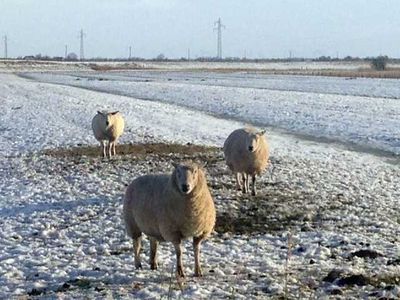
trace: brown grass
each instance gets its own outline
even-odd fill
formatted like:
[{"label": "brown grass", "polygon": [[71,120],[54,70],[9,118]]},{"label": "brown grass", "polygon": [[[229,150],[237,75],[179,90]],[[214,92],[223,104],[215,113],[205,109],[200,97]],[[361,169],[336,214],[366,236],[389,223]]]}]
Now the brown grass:
[{"label": "brown grass", "polygon": [[89,66],[92,70],[99,71],[105,71],[124,70],[132,70],[142,69],[144,68],[135,63],[131,62],[128,63],[120,64],[111,65],[113,64],[100,64],[90,63]]},{"label": "brown grass", "polygon": [[276,75],[284,75],[307,76],[317,76],[340,77],[345,77],[349,79],[358,78],[385,78],[400,79],[400,68],[390,68],[383,71],[379,71],[368,68],[363,69],[349,70],[321,69],[322,70],[312,69],[303,70],[297,69],[290,69],[284,70],[272,69],[268,69],[236,68],[216,68],[214,69],[201,68],[197,69],[186,69],[181,71],[204,71],[220,73],[248,72]]},{"label": "brown grass", "polygon": [[302,70],[284,71],[286,70],[280,71],[274,71],[273,74],[290,75],[302,75],[321,76],[344,77],[351,79],[354,78],[393,78],[395,79],[400,78],[400,68],[391,68],[383,71],[379,71],[371,69],[344,70]]},{"label": "brown grass", "polygon": [[163,71],[190,72],[203,72],[226,73],[247,72],[264,74],[279,75],[311,76],[345,77],[349,79],[358,78],[391,78],[396,79],[400,78],[400,68],[398,67],[387,68],[386,70],[382,71],[375,70],[371,68],[345,69],[315,69],[311,68],[307,69],[281,69],[267,68],[252,68],[222,67],[218,68],[206,67],[198,67],[178,69],[168,69],[153,67],[144,67],[132,62],[121,64],[118,65],[98,64],[93,63],[88,66],[95,71],[131,70],[135,70],[139,69]]}]

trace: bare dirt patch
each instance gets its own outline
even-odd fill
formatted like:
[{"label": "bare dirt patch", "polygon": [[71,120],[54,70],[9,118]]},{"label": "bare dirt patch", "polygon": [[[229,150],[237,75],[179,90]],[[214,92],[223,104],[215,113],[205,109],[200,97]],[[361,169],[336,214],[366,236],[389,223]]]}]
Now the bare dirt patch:
[{"label": "bare dirt patch", "polygon": [[[188,144],[184,145],[178,144],[154,143],[149,143],[147,144],[121,144],[116,146],[116,151],[119,156],[131,155],[138,156],[145,156],[150,154],[161,155],[179,154],[184,155],[195,155],[207,153],[213,153],[219,150],[218,148]],[[66,157],[73,158],[85,156],[90,157],[99,157],[101,153],[101,150],[99,146],[80,146],[78,147],[50,149],[42,151],[44,154],[55,157]]]}]

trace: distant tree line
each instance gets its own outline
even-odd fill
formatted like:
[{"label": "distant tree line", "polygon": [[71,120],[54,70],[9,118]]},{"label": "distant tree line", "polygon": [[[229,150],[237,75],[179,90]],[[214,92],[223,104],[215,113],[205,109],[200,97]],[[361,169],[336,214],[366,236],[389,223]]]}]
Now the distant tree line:
[{"label": "distant tree line", "polygon": [[[370,63],[371,67],[376,70],[385,70],[388,63],[400,63],[400,58],[391,58],[381,55],[376,57],[365,57],[363,58],[359,57],[347,56],[343,58],[340,58],[328,56],[322,56],[314,58],[304,58],[300,57],[286,58],[261,58],[231,57],[220,58],[208,56],[191,59],[189,61],[210,62],[305,62],[309,61],[316,62],[335,62],[344,61],[349,62],[362,61]],[[158,62],[167,61],[173,62],[184,61],[188,61],[188,59],[184,57],[171,59],[167,58],[164,54],[161,53],[153,58],[147,59],[139,57],[125,58],[107,58],[101,57],[85,58],[84,61],[118,62],[137,61],[160,61]],[[65,57],[56,56],[52,57],[40,54],[30,55],[22,57],[17,57],[18,60],[30,60],[53,61],[79,61],[78,56],[74,53],[70,53]]]},{"label": "distant tree line", "polygon": [[379,57],[372,58],[370,61],[372,68],[376,70],[381,71],[385,70],[387,66],[387,64],[389,60],[388,56],[377,56]]}]

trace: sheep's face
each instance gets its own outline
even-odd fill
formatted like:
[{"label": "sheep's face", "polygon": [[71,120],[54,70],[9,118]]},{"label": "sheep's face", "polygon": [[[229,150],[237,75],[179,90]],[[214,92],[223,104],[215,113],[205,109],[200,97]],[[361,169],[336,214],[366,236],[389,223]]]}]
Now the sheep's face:
[{"label": "sheep's face", "polygon": [[183,194],[190,194],[193,190],[196,185],[198,177],[198,167],[194,165],[184,165],[174,164],[175,168],[175,171],[176,181],[179,191]]},{"label": "sheep's face", "polygon": [[265,131],[261,131],[259,132],[250,134],[247,140],[246,147],[249,152],[255,152],[258,148],[258,146],[263,135],[264,135]]},{"label": "sheep's face", "polygon": [[107,129],[108,128],[112,122],[112,115],[108,114],[107,114],[104,121],[105,121],[105,125]]},{"label": "sheep's face", "polygon": [[103,124],[105,128],[109,128],[110,126],[113,122],[114,114],[115,116],[118,112],[119,111],[108,113],[104,113],[99,111],[97,112],[103,116],[103,120],[104,124]]}]

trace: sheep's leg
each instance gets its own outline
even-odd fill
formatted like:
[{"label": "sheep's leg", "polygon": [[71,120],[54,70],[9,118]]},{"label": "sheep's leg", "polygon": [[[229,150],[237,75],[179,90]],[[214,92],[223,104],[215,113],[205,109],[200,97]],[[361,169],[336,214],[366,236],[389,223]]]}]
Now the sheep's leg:
[{"label": "sheep's leg", "polygon": [[236,183],[237,189],[238,191],[242,190],[241,180],[240,177],[240,173],[236,173]]},{"label": "sheep's leg", "polygon": [[250,189],[250,175],[247,174],[246,178],[247,176],[246,180],[247,186],[247,190],[249,193]]},{"label": "sheep's leg", "polygon": [[252,175],[252,195],[255,196],[256,194],[256,183],[255,185],[256,181],[256,175],[254,175],[256,174]]},{"label": "sheep's leg", "polygon": [[115,157],[116,153],[116,142],[115,140],[112,144],[113,148],[113,154]]},{"label": "sheep's leg", "polygon": [[100,143],[102,148],[102,153],[103,157],[106,157],[106,145],[105,141],[101,141]]},{"label": "sheep's leg", "polygon": [[133,239],[133,243],[135,259],[135,265],[136,269],[142,269],[142,266],[140,257],[141,245],[141,241],[142,237],[140,236],[138,237]]},{"label": "sheep's leg", "polygon": [[185,275],[182,264],[182,250],[181,241],[179,240],[178,242],[174,242],[174,245],[176,253],[177,267],[176,271],[177,275],[177,276],[181,277],[185,277]]},{"label": "sheep's leg", "polygon": [[203,275],[200,263],[200,248],[203,237],[201,236],[199,237],[194,237],[193,240],[194,255],[195,263],[195,275],[196,277],[200,277],[203,276]]},{"label": "sheep's leg", "polygon": [[157,270],[158,266],[157,259],[157,257],[158,241],[155,239],[151,238],[150,241],[150,265],[152,270]]},{"label": "sheep's leg", "polygon": [[243,186],[242,191],[243,193],[247,193],[248,191],[248,175],[246,173],[242,173],[243,182]]},{"label": "sheep's leg", "polygon": [[112,156],[112,142],[109,141],[108,144],[108,148],[109,158],[113,157]]}]

